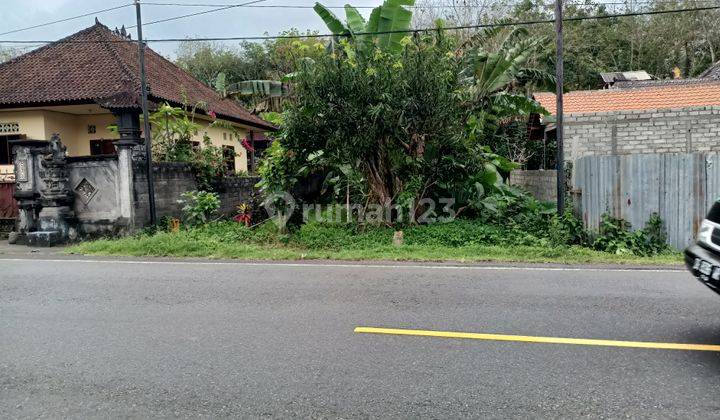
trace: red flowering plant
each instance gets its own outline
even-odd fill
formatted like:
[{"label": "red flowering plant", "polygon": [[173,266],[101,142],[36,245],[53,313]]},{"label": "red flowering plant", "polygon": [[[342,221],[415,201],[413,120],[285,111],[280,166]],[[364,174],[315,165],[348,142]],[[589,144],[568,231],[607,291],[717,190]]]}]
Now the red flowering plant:
[{"label": "red flowering plant", "polygon": [[208,114],[213,120],[217,119],[217,116],[215,112],[211,110],[209,112],[208,110]]},{"label": "red flowering plant", "polygon": [[235,207],[237,208],[237,214],[232,219],[238,223],[242,223],[248,227],[251,225],[251,210],[249,205],[243,203]]},{"label": "red flowering plant", "polygon": [[243,138],[241,142],[241,144],[246,150],[250,152],[254,152],[255,151],[254,149],[247,138]]}]

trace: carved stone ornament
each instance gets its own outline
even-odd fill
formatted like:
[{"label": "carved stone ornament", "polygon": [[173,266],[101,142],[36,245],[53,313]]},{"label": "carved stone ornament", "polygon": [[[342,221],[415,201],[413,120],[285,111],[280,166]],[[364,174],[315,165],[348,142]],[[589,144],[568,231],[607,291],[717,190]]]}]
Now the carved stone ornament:
[{"label": "carved stone ornament", "polygon": [[20,159],[15,162],[15,177],[17,182],[28,182],[28,163],[27,158],[23,158],[25,159]]},{"label": "carved stone ornament", "polygon": [[50,140],[47,150],[42,159],[42,166],[44,170],[40,171],[40,175],[44,182],[44,186],[40,192],[43,206],[62,206],[68,204],[71,200],[72,194],[67,187],[69,182],[66,165],[66,148],[61,142],[59,137],[56,133]]},{"label": "carved stone ornament", "polygon": [[93,198],[96,194],[98,190],[92,183],[85,178],[83,178],[77,185],[74,190],[76,194],[86,206]]}]

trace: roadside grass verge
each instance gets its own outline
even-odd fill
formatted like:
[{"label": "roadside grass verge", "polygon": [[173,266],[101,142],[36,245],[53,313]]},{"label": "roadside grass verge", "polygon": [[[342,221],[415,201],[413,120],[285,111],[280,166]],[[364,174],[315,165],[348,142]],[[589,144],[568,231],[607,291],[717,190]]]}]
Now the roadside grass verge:
[{"label": "roadside grass verge", "polygon": [[675,252],[646,257],[626,254],[618,255],[577,246],[553,246],[545,241],[525,234],[520,240],[500,227],[479,225],[471,222],[456,222],[437,227],[412,227],[405,230],[405,243],[400,246],[392,245],[392,229],[376,228],[360,231],[354,226],[346,225],[334,226],[310,224],[288,235],[280,235],[270,223],[251,230],[233,222],[219,222],[174,233],[167,232],[147,233],[116,239],[104,239],[81,243],[66,250],[71,253],[95,255],[107,255],[169,257],[197,257],[222,259],[272,260],[322,259],[327,260],[457,261],[462,262],[480,262],[484,261],[576,264],[580,263],[654,265],[676,265],[682,262],[681,254]]}]

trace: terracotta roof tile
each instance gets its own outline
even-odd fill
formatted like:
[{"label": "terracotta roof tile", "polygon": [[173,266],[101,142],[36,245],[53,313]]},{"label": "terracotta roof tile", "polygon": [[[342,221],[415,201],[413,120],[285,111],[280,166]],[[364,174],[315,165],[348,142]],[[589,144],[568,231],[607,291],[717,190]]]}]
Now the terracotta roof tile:
[{"label": "terracotta roof tile", "polygon": [[[117,41],[127,41],[101,24],[96,24],[59,41],[45,46],[0,65],[0,105],[31,105],[37,103],[54,103],[92,101],[107,107],[138,107],[140,93],[138,54],[137,43]],[[202,101],[208,104],[208,109],[214,111],[218,116],[261,129],[274,130],[274,126],[249,112],[235,101],[221,98],[216,92],[149,48],[146,48],[146,66],[150,100],[156,102],[168,101],[176,105],[183,104],[185,96],[190,104]]]},{"label": "terracotta roof tile", "polygon": [[[720,81],[710,80],[704,82],[681,84],[669,84],[621,89],[614,88],[601,90],[567,92],[564,96],[564,113],[569,114],[578,114],[582,113],[679,108],[720,105]],[[534,98],[553,115],[556,111],[555,94],[549,93],[535,93]]]}]

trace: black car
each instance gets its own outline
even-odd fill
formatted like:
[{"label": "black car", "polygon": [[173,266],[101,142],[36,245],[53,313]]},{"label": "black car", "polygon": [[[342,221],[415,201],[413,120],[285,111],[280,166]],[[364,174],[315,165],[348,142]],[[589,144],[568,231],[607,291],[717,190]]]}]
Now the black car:
[{"label": "black car", "polygon": [[696,243],[685,250],[685,262],[688,269],[692,272],[695,277],[717,293],[720,293],[720,201],[718,201],[712,207],[700,227],[698,234]]}]

